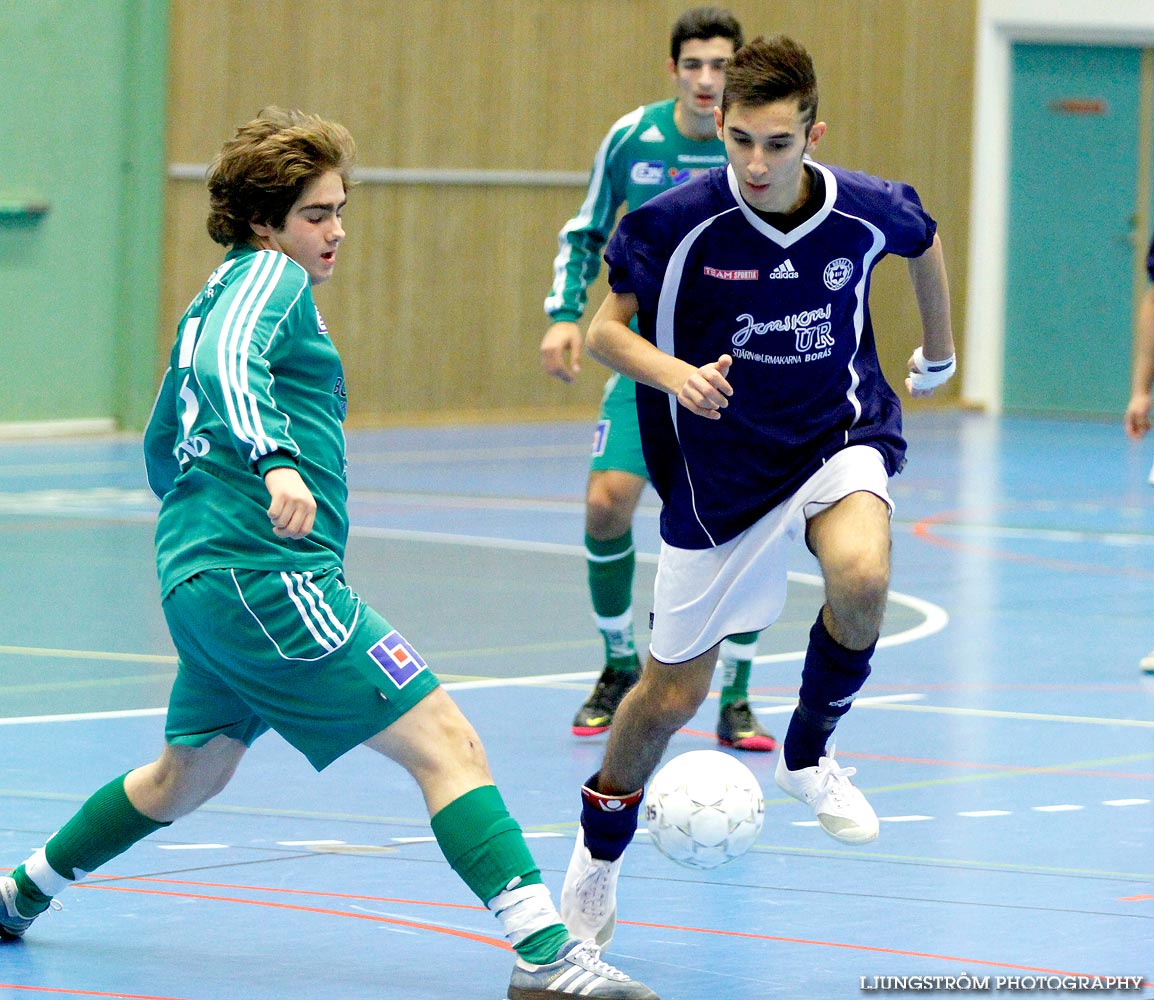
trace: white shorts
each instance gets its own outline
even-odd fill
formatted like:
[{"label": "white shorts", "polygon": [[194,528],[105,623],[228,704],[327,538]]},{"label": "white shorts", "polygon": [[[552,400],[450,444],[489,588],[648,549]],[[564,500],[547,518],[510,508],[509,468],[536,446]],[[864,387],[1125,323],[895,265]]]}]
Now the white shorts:
[{"label": "white shorts", "polygon": [[730,635],[762,630],[775,622],[785,605],[787,582],[787,546],[803,534],[807,520],[853,492],[865,491],[875,494],[893,511],[893,503],[888,493],[888,477],[881,454],[869,445],[854,445],[839,451],[792,495],[735,538],[710,549],[682,549],[662,542],[654,588],[653,619],[650,654],[662,663],[682,663],[705,652]]}]

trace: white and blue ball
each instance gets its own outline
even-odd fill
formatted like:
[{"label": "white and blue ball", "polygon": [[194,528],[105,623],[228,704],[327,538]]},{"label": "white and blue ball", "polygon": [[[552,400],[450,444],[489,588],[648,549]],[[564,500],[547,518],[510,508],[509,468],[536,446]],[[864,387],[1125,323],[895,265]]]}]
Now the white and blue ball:
[{"label": "white and blue ball", "polygon": [[651,839],[661,852],[677,863],[698,869],[713,869],[738,858],[752,846],[761,831],[764,815],[764,797],[758,781],[748,767],[730,755],[714,750],[701,750],[684,753],[668,761],[654,776],[646,792],[644,814]]}]

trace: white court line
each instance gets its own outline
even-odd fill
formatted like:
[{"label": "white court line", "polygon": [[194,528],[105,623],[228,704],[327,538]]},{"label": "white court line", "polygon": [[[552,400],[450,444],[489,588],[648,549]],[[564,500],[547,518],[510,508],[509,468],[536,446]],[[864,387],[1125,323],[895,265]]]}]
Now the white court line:
[{"label": "white court line", "polygon": [[[444,533],[368,527],[353,527],[350,533],[358,536],[427,542],[585,557],[585,548],[579,545],[492,538]],[[878,639],[878,648],[913,642],[942,630],[950,619],[943,608],[913,596],[891,591],[888,598],[923,614],[926,619],[921,625]],[[504,687],[548,685],[552,683],[595,679],[601,673],[595,670],[557,674],[444,683],[443,687],[448,691]],[[6,718],[0,718],[0,725],[12,725],[154,716],[166,714],[167,707],[147,709]],[[757,656],[755,664],[803,660],[805,650]],[[787,575],[789,580],[806,585],[823,586],[821,576],[790,571]],[[639,562],[655,564],[658,556],[648,553],[637,553],[636,558]],[[888,700],[902,700],[908,696],[891,696]],[[873,702],[878,699],[861,699],[858,704]]]},{"label": "white court line", "polygon": [[[915,693],[897,694],[865,697],[855,699],[853,703],[854,707],[915,701],[924,698],[925,694]],[[792,713],[797,705],[795,700],[786,704],[753,708],[754,713],[760,715]]]},{"label": "white court line", "polygon": [[[472,546],[585,557],[585,547],[579,545],[492,538],[446,533],[371,527],[353,527],[349,532],[357,536]],[[879,638],[877,648],[886,648],[915,641],[934,634],[945,628],[949,621],[949,614],[940,606],[916,597],[891,590],[888,596],[894,603],[903,605],[923,615],[926,621],[909,629]],[[804,660],[805,649],[791,652],[759,655],[752,662],[759,664]],[[818,587],[824,587],[824,581],[819,575],[789,571],[786,577],[792,582]],[[639,563],[657,564],[657,554],[638,552],[635,557]],[[598,676],[597,671],[588,676]]]},{"label": "white court line", "polygon": [[197,844],[165,844],[155,845],[158,849],[171,851],[194,850],[208,850],[229,849],[235,845],[215,843],[199,843]]},{"label": "white court line", "polygon": [[81,713],[5,718],[0,718],[0,725],[14,725],[59,722],[64,722],[143,717],[163,715],[167,713],[167,707],[157,708]]},{"label": "white court line", "polygon": [[[404,844],[437,843],[435,836],[414,836],[412,837],[395,837],[389,838],[392,842]],[[522,836],[526,839],[544,839],[559,838],[564,835],[556,832],[543,831],[539,832],[527,831],[523,831]]]}]

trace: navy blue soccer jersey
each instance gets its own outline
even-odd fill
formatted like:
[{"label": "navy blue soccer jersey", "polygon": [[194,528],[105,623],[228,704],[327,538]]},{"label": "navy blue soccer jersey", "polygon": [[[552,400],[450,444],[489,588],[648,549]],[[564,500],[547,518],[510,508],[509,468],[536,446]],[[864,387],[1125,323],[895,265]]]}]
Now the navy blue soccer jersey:
[{"label": "navy blue soccer jersey", "polygon": [[727,377],[735,392],[718,420],[707,420],[679,406],[675,397],[639,383],[637,403],[644,453],[651,479],[663,502],[661,537],[679,548],[707,548],[731,539],[785,499],[839,449],[859,443],[879,449],[891,476],[904,462],[900,404],[880,370],[867,301],[871,270],[886,253],[917,258],[932,245],[937,227],[910,186],[807,161],[824,178],[825,200],[813,216],[788,233],[777,230],[743,202],[731,167],[721,167],[661,195],[623,217],[606,251],[612,291],[637,296],[639,333],[662,350],[700,368],[727,353],[735,359]]}]

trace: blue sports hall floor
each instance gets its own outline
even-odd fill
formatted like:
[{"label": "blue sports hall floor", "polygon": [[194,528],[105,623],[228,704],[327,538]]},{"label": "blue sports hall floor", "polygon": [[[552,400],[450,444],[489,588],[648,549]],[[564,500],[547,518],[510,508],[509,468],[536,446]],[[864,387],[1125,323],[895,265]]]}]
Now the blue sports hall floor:
[{"label": "blue sports hall floor", "polygon": [[[1014,418],[936,411],[908,415],[909,466],[895,481],[893,591],[871,681],[838,732],[838,753],[883,818],[880,839],[862,848],[843,846],[815,828],[805,808],[774,788],[775,755],[742,755],[766,790],[765,828],[747,856],[709,873],[675,866],[640,835],[626,854],[617,935],[609,956],[669,1000],[739,1000],[772,997],[824,1000],[899,993],[909,981],[970,984],[972,992],[1064,995],[1072,977],[1135,977],[1141,984],[1123,995],[1154,996],[1154,676],[1142,676],[1137,661],[1154,647],[1154,488],[1146,482],[1153,449],[1126,441],[1119,424]],[[272,733],[256,743],[231,785],[205,809],[146,840],[61,900],[19,943],[0,944],[0,997],[128,997],[155,1000],[501,1000],[512,962],[495,924],[442,861],[415,787],[399,768],[361,748],[319,775]],[[353,432],[349,436],[353,523],[347,577],[425,656],[482,734],[497,779],[556,894],[573,844],[580,782],[598,765],[604,738],[573,738],[568,724],[600,667],[580,545],[589,424],[563,423]],[[158,605],[151,550],[156,505],[144,487],[138,441],[128,438],[0,441],[0,870],[16,865],[52,833],[100,783],[156,756],[175,659]],[[804,636],[822,599],[815,561],[798,546],[783,620],[762,636],[750,691],[763,722],[780,736],[797,689]],[[645,623],[658,540],[656,499],[648,492],[637,519],[636,617]],[[670,747],[670,754],[715,746],[713,697]]]}]

